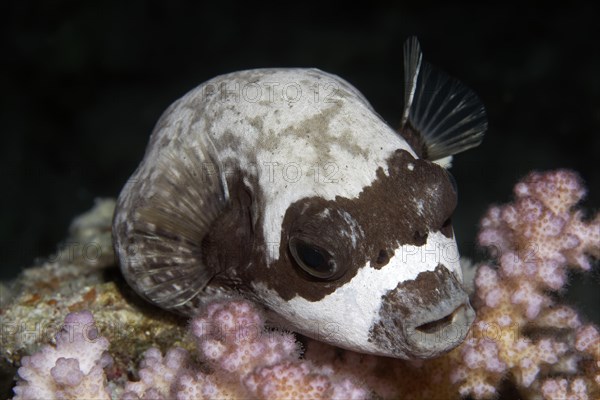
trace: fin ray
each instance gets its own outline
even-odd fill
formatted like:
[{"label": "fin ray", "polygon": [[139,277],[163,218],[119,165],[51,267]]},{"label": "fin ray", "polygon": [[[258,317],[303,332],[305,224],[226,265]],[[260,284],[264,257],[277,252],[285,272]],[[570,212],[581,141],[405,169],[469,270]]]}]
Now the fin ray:
[{"label": "fin ray", "polygon": [[[133,287],[152,302],[166,309],[179,310],[198,295],[219,271],[204,265],[202,243],[212,223],[226,208],[229,200],[227,187],[222,168],[218,161],[214,147],[205,133],[195,134],[195,143],[191,146],[178,140],[162,150],[156,166],[145,178],[133,183],[139,187],[128,189],[134,198],[125,199],[136,207],[122,207],[129,213],[118,229],[124,230],[119,236],[128,239],[133,252],[123,254],[125,248],[120,251],[121,264],[127,271]],[[207,162],[215,168],[211,174],[204,170]]]},{"label": "fin ray", "polygon": [[409,129],[416,131],[424,148],[425,158],[435,161],[445,158],[469,149],[480,144],[487,129],[487,122],[485,109],[480,100],[472,91],[457,80],[436,69],[422,59],[420,47],[416,38],[412,37],[407,40],[404,47],[405,83],[405,106],[402,119],[401,130]]},{"label": "fin ray", "polygon": [[422,54],[420,49],[420,45],[416,37],[411,37],[406,42],[404,48],[404,72],[405,94],[404,101],[405,107],[402,118],[402,125],[404,125],[408,119],[416,88],[416,84],[422,61]]}]

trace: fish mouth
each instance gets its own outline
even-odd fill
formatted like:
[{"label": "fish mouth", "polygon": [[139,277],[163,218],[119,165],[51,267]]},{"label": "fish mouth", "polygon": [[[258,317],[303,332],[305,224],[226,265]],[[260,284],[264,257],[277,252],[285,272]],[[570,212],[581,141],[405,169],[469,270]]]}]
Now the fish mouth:
[{"label": "fish mouth", "polygon": [[445,316],[429,321],[413,327],[409,325],[405,328],[404,333],[407,340],[409,356],[417,358],[428,358],[435,357],[451,350],[462,342],[465,338],[475,317],[475,313],[467,299],[466,301],[455,308]]},{"label": "fish mouth", "polygon": [[[414,290],[420,284],[436,294],[430,295],[417,291],[418,300],[423,309],[413,308],[414,312],[403,322],[402,332],[406,340],[408,356],[416,358],[432,358],[449,351],[461,343],[465,338],[475,317],[475,313],[469,302],[468,295],[455,275],[450,272],[446,267],[440,265],[433,271],[420,274],[414,282],[416,286],[410,287]],[[416,306],[415,299],[412,299],[412,307]],[[415,294],[410,292],[408,302],[411,302],[410,296]]]},{"label": "fish mouth", "polygon": [[429,322],[423,324],[419,326],[415,327],[415,330],[421,332],[425,334],[435,334],[445,329],[458,321],[467,321],[465,306],[464,304],[458,307],[451,313],[439,319]]},{"label": "fish mouth", "polygon": [[447,268],[440,264],[435,270],[422,272],[413,280],[399,283],[397,287],[389,291],[383,298],[383,302],[379,312],[379,319],[371,328],[370,339],[382,352],[386,352],[395,357],[410,359],[424,359],[436,357],[449,351],[457,346],[466,338],[476,314],[470,304],[468,296],[457,277]]}]

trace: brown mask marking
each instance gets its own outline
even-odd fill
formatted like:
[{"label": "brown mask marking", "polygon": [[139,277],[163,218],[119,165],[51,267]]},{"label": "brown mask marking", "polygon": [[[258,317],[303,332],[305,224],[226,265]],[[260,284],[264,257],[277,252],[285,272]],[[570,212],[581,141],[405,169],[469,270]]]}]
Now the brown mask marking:
[{"label": "brown mask marking", "polygon": [[[245,271],[248,281],[261,282],[278,293],[283,299],[288,300],[298,295],[311,301],[318,301],[352,279],[360,269],[370,261],[373,268],[383,268],[390,259],[383,256],[393,254],[394,250],[404,245],[422,245],[426,243],[428,233],[440,231],[447,237],[452,238],[452,229],[449,219],[456,205],[456,195],[447,173],[443,168],[429,161],[415,158],[406,151],[398,150],[388,159],[388,176],[381,167],[377,172],[377,178],[354,199],[339,197],[332,201],[317,197],[304,198],[289,206],[282,224],[279,259],[268,267],[260,259],[264,254],[254,254],[253,266]],[[335,254],[337,263],[346,270],[338,279],[331,281],[312,279],[297,267],[289,251],[288,238],[299,233],[312,237],[315,243]],[[350,215],[363,234],[357,240],[357,246],[353,248],[346,233],[351,229],[343,218],[344,212]],[[407,167],[410,162],[413,166],[412,171]],[[420,211],[418,201],[423,205]]]}]

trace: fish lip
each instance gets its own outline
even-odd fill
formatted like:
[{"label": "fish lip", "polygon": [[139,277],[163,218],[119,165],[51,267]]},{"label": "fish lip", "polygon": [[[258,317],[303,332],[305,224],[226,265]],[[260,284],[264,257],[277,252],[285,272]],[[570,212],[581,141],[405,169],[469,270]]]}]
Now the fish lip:
[{"label": "fish lip", "polygon": [[415,279],[401,282],[397,286],[382,297],[382,303],[377,318],[371,327],[369,339],[379,351],[393,357],[408,359],[424,359],[437,357],[455,348],[465,339],[475,318],[475,312],[471,306],[468,294],[464,289],[458,276],[441,263],[433,270],[420,272]]},{"label": "fish lip", "polygon": [[430,318],[425,321],[418,319],[406,324],[403,330],[403,334],[407,343],[406,352],[408,357],[422,359],[433,358],[450,351],[462,343],[468,334],[471,326],[475,318],[475,312],[467,297],[464,302],[460,303],[457,307],[453,308],[449,313],[438,318]]}]

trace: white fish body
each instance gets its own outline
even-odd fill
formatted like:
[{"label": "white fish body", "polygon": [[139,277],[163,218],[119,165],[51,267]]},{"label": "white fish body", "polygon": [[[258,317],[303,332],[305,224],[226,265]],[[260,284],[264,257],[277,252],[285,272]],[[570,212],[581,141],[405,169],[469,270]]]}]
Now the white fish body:
[{"label": "white fish body", "polygon": [[356,89],[339,77],[314,69],[264,69],[243,71],[217,77],[194,89],[172,105],[158,121],[143,160],[119,197],[113,228],[116,249],[125,278],[141,296],[162,307],[191,315],[209,299],[243,296],[263,304],[274,321],[305,335],[345,348],[367,353],[403,358],[429,358],[449,350],[463,340],[475,315],[464,292],[455,239],[449,222],[457,200],[451,176],[443,169],[451,155],[479,144],[486,126],[484,110],[470,90],[424,64],[415,38],[405,47],[407,94],[401,130],[397,132],[384,122]]}]

